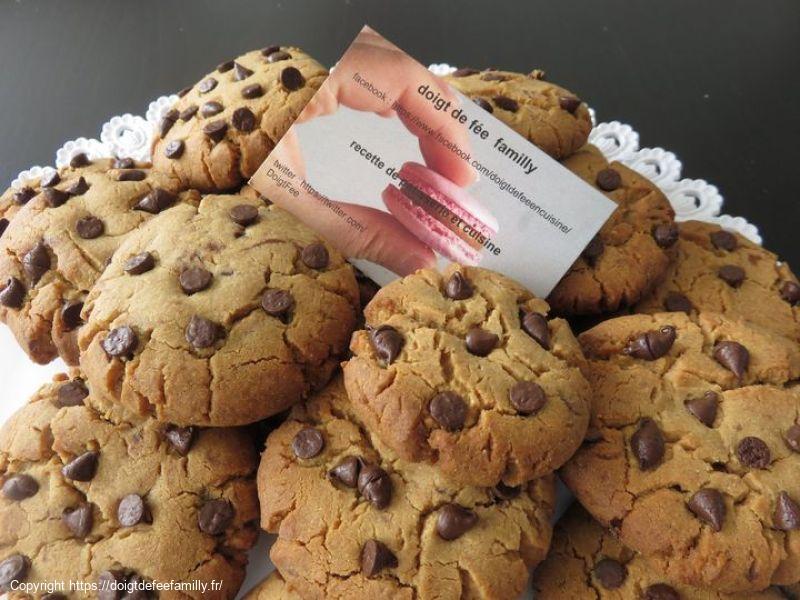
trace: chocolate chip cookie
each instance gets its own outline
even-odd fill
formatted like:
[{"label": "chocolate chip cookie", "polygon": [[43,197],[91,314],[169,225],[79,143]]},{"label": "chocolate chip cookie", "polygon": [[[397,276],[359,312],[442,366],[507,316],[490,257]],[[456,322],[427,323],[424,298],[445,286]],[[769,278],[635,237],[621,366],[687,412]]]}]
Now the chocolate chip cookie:
[{"label": "chocolate chip cookie", "polygon": [[244,596],[244,600],[300,600],[301,596],[297,595],[287,583],[283,579],[278,571],[273,571],[264,581],[259,584]]},{"label": "chocolate chip cookie", "polygon": [[181,425],[231,426],[254,422],[282,411],[328,381],[349,341],[359,310],[358,289],[352,267],[335,250],[288,213],[257,199],[233,196],[205,196],[198,206],[186,204],[173,207],[142,227],[123,244],[85,302],[86,323],[80,333],[81,364],[96,393],[97,407],[105,414],[119,410],[141,414]]},{"label": "chocolate chip cookie", "polygon": [[800,284],[786,263],[780,263],[775,255],[734,232],[727,231],[716,225],[697,221],[680,223],[680,235],[676,245],[677,257],[669,269],[663,282],[657,286],[653,293],[636,306],[636,311],[647,313],[666,311],[680,311],[684,312],[705,311],[720,312],[731,318],[741,318],[800,341]]},{"label": "chocolate chip cookie", "polygon": [[591,117],[586,105],[571,92],[557,85],[544,80],[544,73],[538,69],[526,74],[491,69],[480,71],[468,68],[463,68],[444,78],[449,84],[555,159],[562,159],[571,155],[585,144],[592,127]]},{"label": "chocolate chip cookie", "polygon": [[527,585],[529,569],[543,559],[550,541],[554,488],[552,475],[519,486],[476,487],[451,484],[435,467],[424,463],[410,463],[400,458],[356,419],[340,378],[302,407],[298,404],[289,420],[269,436],[259,469],[258,481],[262,528],[279,535],[269,555],[286,582],[304,599],[350,598],[428,598],[453,599],[468,598],[517,599]]},{"label": "chocolate chip cookie", "polygon": [[604,322],[579,336],[587,358],[586,374],[594,390],[591,422],[586,442],[562,470],[563,479],[593,516],[616,531],[622,543],[648,558],[656,573],[670,580],[725,592],[761,591],[771,584],[786,585],[800,581],[800,389],[794,382],[800,377],[800,349],[795,342],[750,324],[711,313],[687,314],[675,312],[621,317]]},{"label": "chocolate chip cookie", "polygon": [[261,50],[250,52],[220,65],[195,85],[181,92],[179,100],[160,122],[153,145],[153,161],[155,169],[177,176],[186,186],[205,191],[222,191],[236,188],[252,176],[328,75],[326,69],[297,47],[271,46]]},{"label": "chocolate chip cookie", "polygon": [[364,310],[367,328],[354,334],[350,345],[354,356],[345,366],[345,382],[356,413],[364,423],[405,460],[433,462],[453,482],[486,486],[498,484],[518,485],[551,472],[570,457],[580,443],[587,426],[590,390],[579,370],[584,358],[566,321],[547,317],[549,306],[509,278],[489,270],[452,265],[443,273],[424,269],[382,288]]},{"label": "chocolate chip cookie", "polygon": [[609,163],[596,147],[586,146],[562,164],[604,194],[619,206],[549,296],[548,301],[556,312],[566,315],[581,315],[612,312],[637,302],[662,280],[675,252],[678,230],[673,220],[674,212],[667,198],[654,184],[641,175],[618,162]]},{"label": "chocolate chip cookie", "polygon": [[127,235],[156,212],[179,201],[196,201],[196,194],[178,195],[179,183],[176,179],[153,171],[129,159],[117,160],[103,159],[73,167],[67,167],[30,186],[5,193],[12,195],[19,209],[0,240],[0,319],[9,326],[24,350],[37,363],[47,363],[59,355],[69,364],[76,364],[78,357],[76,334],[83,322],[81,312],[86,295],[102,272],[111,256]]},{"label": "chocolate chip cookie", "polygon": [[[258,508],[254,477],[258,455],[245,432],[233,429],[182,429],[148,420],[135,424],[105,421],[87,405],[88,388],[78,373],[58,377],[44,387],[0,429],[0,590],[8,592],[14,580],[27,584],[65,582],[64,597],[119,598],[110,585],[145,585],[149,582],[214,582],[222,587],[205,591],[159,591],[159,598],[233,598],[243,580],[248,551],[257,537]],[[70,581],[106,586],[105,593],[70,591]],[[148,598],[156,594],[142,594],[124,597]],[[31,597],[12,592],[11,598]]]},{"label": "chocolate chip cookie", "polygon": [[623,546],[616,537],[589,516],[577,503],[556,525],[551,550],[546,560],[539,566],[534,575],[533,586],[538,598],[549,600],[605,600],[625,598],[647,600],[785,600],[785,596],[775,587],[761,592],[750,592],[738,594],[727,594],[669,582],[655,572],[644,558]]}]

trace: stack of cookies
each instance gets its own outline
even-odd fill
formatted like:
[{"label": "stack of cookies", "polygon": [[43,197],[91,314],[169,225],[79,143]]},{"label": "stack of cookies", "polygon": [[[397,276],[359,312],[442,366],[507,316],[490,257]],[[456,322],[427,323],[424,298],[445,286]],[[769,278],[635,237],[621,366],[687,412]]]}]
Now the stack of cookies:
[{"label": "stack of cookies", "polygon": [[[515,600],[526,590],[532,569],[537,598],[782,598],[800,586],[800,283],[771,253],[712,224],[676,223],[668,201],[653,183],[586,144],[591,125],[588,109],[574,94],[545,80],[543,73],[460,69],[447,78],[451,84],[613,200],[619,207],[546,301],[498,272],[461,266],[419,271],[376,291],[327,241],[244,185],[327,76],[324,68],[299,48],[271,46],[224,63],[186,90],[159,125],[152,165],[75,155],[67,168],[0,197],[0,316],[35,363],[61,358],[73,368],[42,387],[0,430],[0,588],[14,598],[232,598],[238,593],[259,527],[276,535],[269,555],[277,570],[248,595],[251,599],[474,598]],[[578,501],[553,531],[557,470]]]}]

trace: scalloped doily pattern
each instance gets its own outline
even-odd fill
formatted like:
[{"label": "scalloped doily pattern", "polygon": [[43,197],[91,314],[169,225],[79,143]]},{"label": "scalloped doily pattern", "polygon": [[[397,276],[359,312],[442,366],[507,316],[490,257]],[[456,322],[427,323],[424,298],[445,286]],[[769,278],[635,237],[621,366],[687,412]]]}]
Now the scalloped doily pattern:
[{"label": "scalloped doily pattern", "polygon": [[[594,110],[590,109],[594,127],[588,140],[597,146],[609,160],[617,160],[648,177],[664,191],[673,206],[679,221],[692,219],[716,223],[727,229],[735,231],[760,244],[762,240],[757,228],[743,218],[722,214],[723,197],[715,186],[701,179],[681,179],[682,164],[675,154],[661,148],[640,148],[639,135],[631,126],[617,121],[597,123]],[[144,117],[127,114],[112,117],[102,128],[99,139],[80,138],[66,142],[56,153],[55,166],[61,167],[67,164],[74,155],[83,152],[92,159],[104,157],[128,157],[144,161],[149,160],[151,144],[158,122],[177,99],[176,95],[160,96],[150,103]],[[12,182],[13,187],[23,186],[27,180],[40,177],[51,167],[35,166],[19,174]],[[428,68],[436,75],[442,76],[453,72],[456,68],[446,63],[433,63]]]}]

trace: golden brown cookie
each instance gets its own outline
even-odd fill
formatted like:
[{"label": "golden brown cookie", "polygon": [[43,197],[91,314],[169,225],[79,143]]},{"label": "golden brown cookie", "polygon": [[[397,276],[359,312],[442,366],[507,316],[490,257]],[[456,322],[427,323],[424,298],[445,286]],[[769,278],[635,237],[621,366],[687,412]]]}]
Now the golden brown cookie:
[{"label": "golden brown cookie", "polygon": [[448,83],[555,159],[562,159],[571,155],[585,144],[592,127],[591,118],[587,106],[572,93],[557,85],[544,80],[542,71],[536,70],[528,74],[494,70],[479,71],[474,69],[463,68],[444,78]]},{"label": "golden brown cookie", "polygon": [[186,186],[205,191],[222,191],[234,189],[251,177],[327,77],[327,70],[299,48],[271,46],[262,50],[250,52],[220,65],[195,85],[183,91],[177,103],[162,119],[154,141],[153,160],[155,169],[177,176]]},{"label": "golden brown cookie", "polygon": [[436,468],[425,463],[409,463],[399,457],[356,421],[340,377],[303,407],[298,404],[289,420],[269,437],[259,470],[258,481],[262,528],[279,535],[269,555],[287,583],[304,599],[392,598],[397,599],[517,599],[527,585],[529,569],[544,558],[550,541],[554,490],[552,475],[515,488],[504,486],[490,488],[455,485],[444,479]]},{"label": "golden brown cookie", "polygon": [[737,233],[724,230],[717,225],[695,221],[680,223],[680,236],[676,245],[677,257],[669,269],[663,282],[646,298],[635,307],[636,312],[650,313],[665,311],[703,311],[720,312],[733,319],[741,318],[796,340],[800,339],[800,285],[787,264],[779,262],[774,254],[748,240]]},{"label": "golden brown cookie", "polygon": [[[70,582],[104,585],[180,581],[222,585],[208,590],[160,591],[159,598],[233,598],[243,580],[248,551],[257,537],[258,506],[254,478],[257,456],[249,437],[241,430],[232,429],[183,430],[146,420],[136,424],[107,422],[84,403],[88,392],[80,376],[73,372],[73,380],[62,374],[43,387],[0,430],[0,590],[8,592],[13,579],[28,585],[63,582],[67,598],[104,597],[92,591],[70,591]],[[31,597],[15,592],[10,598]]]},{"label": "golden brown cookie", "polygon": [[616,311],[637,302],[661,281],[675,253],[674,246],[679,232],[673,221],[674,212],[667,198],[654,184],[638,173],[617,162],[609,163],[596,147],[588,145],[562,163],[571,171],[602,192],[619,206],[548,297],[548,301],[557,313],[567,315],[582,315]]},{"label": "golden brown cookie", "polygon": [[579,369],[584,358],[565,320],[547,318],[549,306],[509,278],[489,270],[452,265],[443,273],[425,269],[383,287],[365,309],[366,329],[355,333],[351,342],[352,358],[344,367],[346,385],[356,413],[364,424],[405,460],[433,462],[450,480],[464,484],[490,486],[502,481],[513,486],[552,472],[571,456],[582,440],[587,426],[590,391]]},{"label": "golden brown cookie", "polygon": [[690,317],[683,313],[661,313],[653,315],[632,315],[604,322],[579,336],[588,361],[586,372],[594,391],[590,432],[584,445],[561,471],[565,482],[594,517],[617,532],[622,543],[645,556],[658,574],[674,581],[725,592],[759,591],[773,584],[791,584],[800,580],[800,388],[794,383],[800,376],[800,350],[796,343],[746,323],[706,312]]},{"label": "golden brown cookie", "polygon": [[358,290],[352,267],[335,250],[287,212],[256,199],[234,196],[205,196],[198,206],[185,204],[173,207],[137,231],[123,244],[86,301],[86,322],[80,333],[81,364],[95,392],[96,407],[106,414],[119,410],[152,415],[159,420],[182,425],[230,426],[254,422],[282,411],[328,381],[346,348],[358,315]]},{"label": "golden brown cookie", "polygon": [[5,193],[15,198],[19,208],[0,241],[0,319],[8,325],[25,351],[37,363],[47,363],[59,355],[71,364],[78,364],[76,333],[82,324],[81,309],[86,295],[102,272],[111,256],[129,233],[159,210],[180,201],[197,201],[197,194],[176,195],[180,183],[176,179],[155,172],[130,160],[99,159],[81,166],[67,167],[35,184]]},{"label": "golden brown cookie", "polygon": [[535,571],[533,582],[536,597],[545,600],[616,600],[636,599],[647,600],[784,600],[785,596],[775,587],[761,592],[749,592],[738,594],[727,594],[669,582],[655,572],[644,558],[623,546],[612,534],[589,516],[579,505],[575,504],[555,527],[552,546],[548,557]]},{"label": "golden brown cookie", "polygon": [[278,571],[273,571],[268,577],[244,596],[244,600],[300,600],[301,596],[295,593],[291,587],[287,584]]}]

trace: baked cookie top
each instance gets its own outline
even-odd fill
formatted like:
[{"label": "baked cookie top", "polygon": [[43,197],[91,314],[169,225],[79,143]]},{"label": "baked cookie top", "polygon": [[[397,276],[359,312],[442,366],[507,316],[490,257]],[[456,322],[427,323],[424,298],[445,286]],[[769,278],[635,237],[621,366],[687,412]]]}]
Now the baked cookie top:
[{"label": "baked cookie top", "polygon": [[199,204],[173,206],[136,232],[122,245],[86,301],[87,324],[80,331],[81,364],[95,392],[96,407],[105,414],[119,410],[150,416],[180,425],[230,426],[254,422],[282,411],[328,381],[354,329],[358,311],[358,289],[352,267],[335,250],[288,213],[254,198],[232,196],[205,196]]},{"label": "baked cookie top", "polygon": [[436,468],[425,463],[410,463],[400,458],[366,430],[354,416],[340,377],[305,405],[297,405],[288,421],[269,436],[258,473],[262,528],[279,535],[269,554],[275,566],[300,597],[307,599],[390,598],[517,599],[527,585],[529,569],[544,558],[550,541],[554,491],[553,475],[514,488],[505,486],[492,488],[452,485]]},{"label": "baked cookie top", "polygon": [[[0,319],[9,326],[22,347],[34,362],[47,363],[60,354],[70,364],[77,364],[76,330],[82,325],[81,309],[85,296],[102,272],[111,256],[129,232],[135,229],[158,209],[178,201],[179,182],[174,178],[155,172],[129,159],[116,160],[102,159],[91,162],[75,162],[76,167],[65,167],[52,176],[17,190],[8,190],[3,197],[12,197],[18,211],[0,240]],[[184,194],[183,201],[195,198],[192,194]]]},{"label": "baked cookie top", "polygon": [[64,582],[70,597],[104,597],[90,590],[69,592],[69,581],[81,581],[92,584],[183,581],[221,582],[221,588],[211,591],[160,591],[159,598],[233,598],[243,580],[247,560],[246,553],[257,537],[258,506],[254,478],[257,456],[251,440],[243,431],[232,429],[185,430],[163,426],[148,419],[136,425],[106,421],[85,404],[87,389],[79,374],[73,372],[71,380],[64,374],[39,390],[27,405],[20,409],[0,429],[0,590],[8,591],[13,579],[27,584]]},{"label": "baked cookie top", "polygon": [[717,225],[695,221],[688,221],[680,224],[676,259],[670,267],[663,282],[646,298],[636,306],[636,312],[650,313],[666,311],[707,311],[723,313],[731,319],[740,318],[800,341],[800,284],[786,263],[779,263],[776,255],[753,243],[737,233],[724,230]]},{"label": "baked cookie top", "polygon": [[548,301],[556,312],[566,315],[580,315],[612,312],[635,303],[661,281],[675,253],[674,247],[678,234],[677,228],[673,221],[674,213],[668,200],[657,186],[640,174],[617,162],[609,163],[596,147],[588,145],[562,163],[571,171],[601,191],[619,206],[548,297]]},{"label": "baked cookie top", "polygon": [[481,71],[463,67],[445,78],[448,83],[555,159],[563,159],[571,155],[586,143],[592,127],[591,117],[586,105],[571,92],[555,84],[544,80],[544,73],[537,69],[528,74],[490,69]]},{"label": "baked cookie top", "polygon": [[647,557],[657,572],[674,581],[726,592],[758,591],[772,584],[792,584],[800,579],[800,387],[794,383],[800,376],[800,349],[795,342],[743,322],[712,314],[661,313],[653,315],[633,315],[606,321],[579,336],[587,358],[586,374],[594,390],[591,423],[585,444],[561,471],[565,482],[594,517],[617,531],[621,542]]},{"label": "baked cookie top", "polygon": [[550,600],[603,600],[640,598],[644,600],[785,600],[785,596],[774,587],[761,592],[729,594],[696,588],[667,581],[653,570],[644,558],[623,546],[616,537],[594,520],[576,503],[556,525],[549,555],[534,573],[533,586],[538,598]]},{"label": "baked cookie top", "polygon": [[350,344],[353,356],[344,366],[345,382],[356,413],[364,424],[405,460],[433,462],[443,474],[456,483],[490,486],[502,481],[508,485],[517,485],[552,472],[571,456],[583,438],[588,422],[590,390],[580,371],[583,357],[566,320],[546,318],[550,307],[510,278],[489,270],[451,265],[442,273],[424,269],[381,288],[365,309],[366,329],[355,333]]},{"label": "baked cookie top", "polygon": [[237,187],[252,176],[326,78],[327,70],[299,48],[273,46],[250,52],[220,65],[195,85],[182,91],[176,104],[163,118],[156,133],[153,149],[154,168],[178,177],[186,186],[208,192],[229,190]]},{"label": "baked cookie top", "polygon": [[283,579],[278,571],[273,571],[269,576],[245,595],[243,600],[300,600],[301,596],[297,595]]}]

